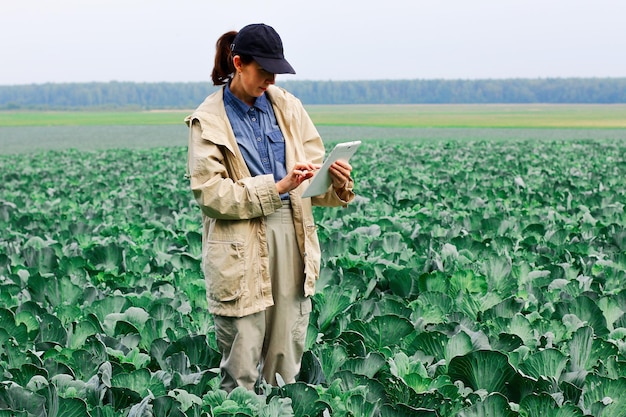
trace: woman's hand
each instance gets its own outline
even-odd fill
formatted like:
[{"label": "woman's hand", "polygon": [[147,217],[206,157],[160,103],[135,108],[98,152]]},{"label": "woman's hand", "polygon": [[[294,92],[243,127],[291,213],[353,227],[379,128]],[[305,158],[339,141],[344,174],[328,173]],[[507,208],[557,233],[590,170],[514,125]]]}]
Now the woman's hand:
[{"label": "woman's hand", "polygon": [[332,181],[333,188],[336,190],[340,190],[345,188],[350,180],[351,176],[352,166],[347,162],[343,160],[337,160],[330,166],[329,171]]},{"label": "woman's hand", "polygon": [[276,183],[278,193],[281,194],[288,192],[296,188],[304,181],[314,176],[315,171],[319,169],[322,165],[305,162],[299,162],[295,164],[293,169],[282,179]]}]

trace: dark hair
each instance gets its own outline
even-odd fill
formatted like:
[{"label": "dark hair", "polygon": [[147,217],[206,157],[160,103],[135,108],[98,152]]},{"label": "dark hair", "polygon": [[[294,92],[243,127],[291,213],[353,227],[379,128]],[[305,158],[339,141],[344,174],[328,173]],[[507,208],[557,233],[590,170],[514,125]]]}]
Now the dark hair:
[{"label": "dark hair", "polygon": [[[234,31],[229,31],[220,36],[216,43],[216,52],[214,62],[214,67],[211,76],[213,83],[216,86],[227,84],[232,77],[235,71],[233,60],[233,55],[231,50],[231,46],[238,32]],[[253,57],[239,54],[243,64],[248,64],[253,61]]]}]

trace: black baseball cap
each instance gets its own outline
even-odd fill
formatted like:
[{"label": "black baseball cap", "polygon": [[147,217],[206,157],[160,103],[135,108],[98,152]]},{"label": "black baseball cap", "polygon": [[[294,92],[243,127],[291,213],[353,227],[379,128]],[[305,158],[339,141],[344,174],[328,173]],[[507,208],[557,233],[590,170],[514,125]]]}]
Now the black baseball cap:
[{"label": "black baseball cap", "polygon": [[251,57],[268,72],[276,74],[295,74],[296,72],[284,57],[283,46],[281,39],[277,32],[270,26],[262,24],[251,24],[244,27],[237,34],[231,46],[231,50],[235,54],[247,55]]}]

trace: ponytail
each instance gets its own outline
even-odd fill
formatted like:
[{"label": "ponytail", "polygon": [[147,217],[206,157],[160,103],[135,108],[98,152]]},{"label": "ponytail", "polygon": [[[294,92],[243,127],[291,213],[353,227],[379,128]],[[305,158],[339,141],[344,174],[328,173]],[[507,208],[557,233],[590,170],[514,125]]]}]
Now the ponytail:
[{"label": "ponytail", "polygon": [[[221,36],[216,43],[216,51],[213,70],[211,76],[213,83],[216,86],[227,84],[232,79],[235,69],[233,62],[233,55],[231,47],[238,32],[234,31],[230,31]],[[242,64],[248,64],[254,61],[254,60],[251,56],[243,54],[237,54],[240,56]]]},{"label": "ponytail", "polygon": [[211,76],[213,83],[216,86],[226,84],[231,79],[235,69],[232,60],[231,44],[232,44],[237,34],[237,31],[230,31],[223,34],[216,42],[216,51],[213,70]]}]

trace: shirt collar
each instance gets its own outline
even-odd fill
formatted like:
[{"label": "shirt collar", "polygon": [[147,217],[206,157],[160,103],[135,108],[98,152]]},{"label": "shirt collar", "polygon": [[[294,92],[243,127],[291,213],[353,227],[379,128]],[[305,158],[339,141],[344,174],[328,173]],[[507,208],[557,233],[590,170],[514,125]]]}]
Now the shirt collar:
[{"label": "shirt collar", "polygon": [[225,104],[230,106],[235,109],[240,116],[247,114],[251,107],[253,107],[262,112],[266,113],[268,112],[269,102],[265,93],[256,99],[253,106],[248,105],[233,94],[230,89],[228,84],[225,89],[224,96],[224,100]]}]

